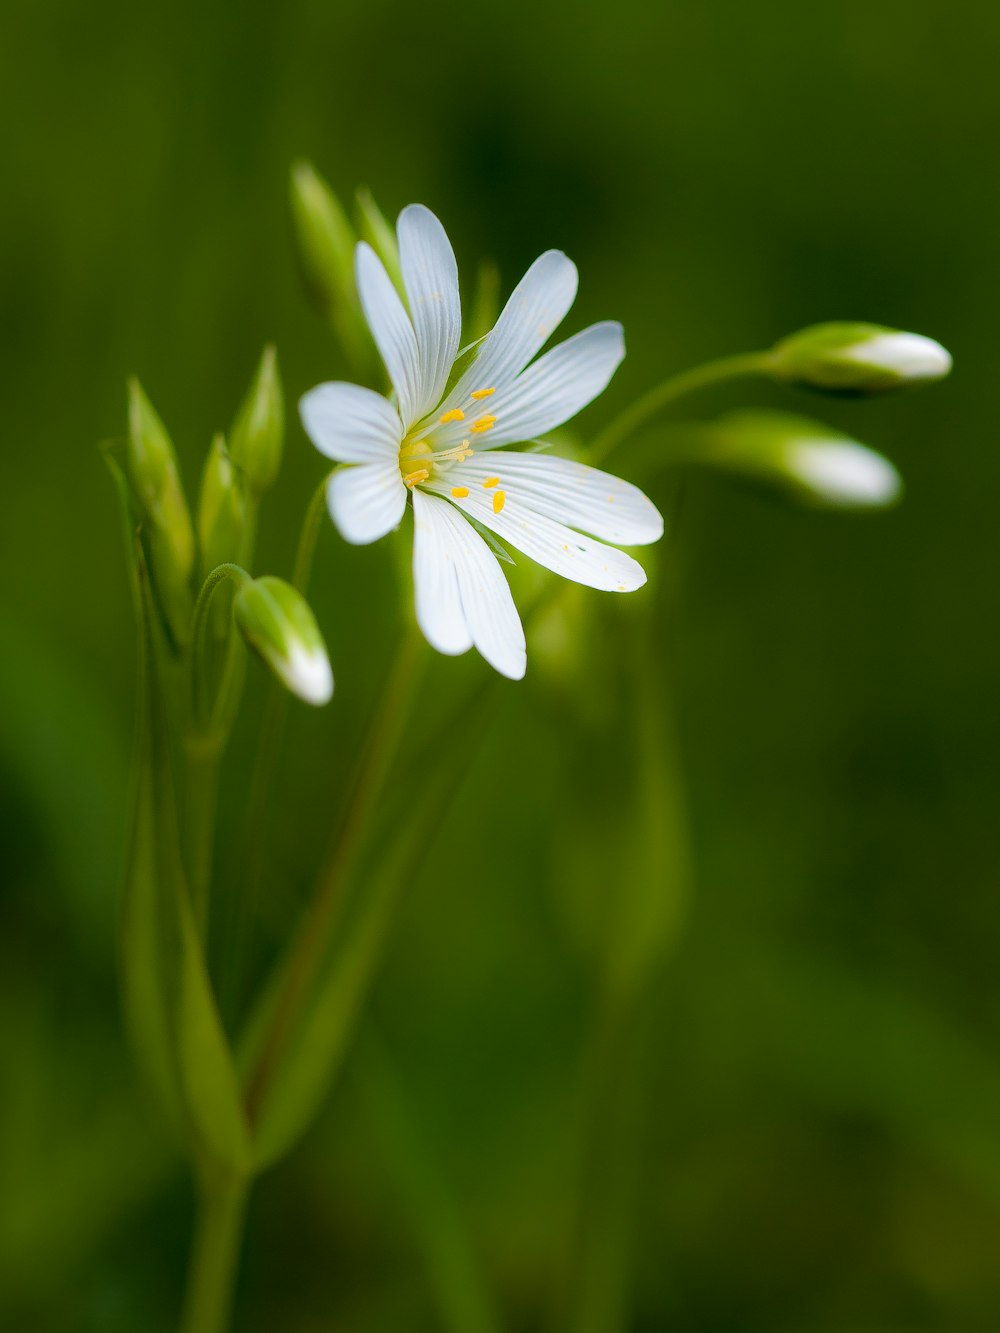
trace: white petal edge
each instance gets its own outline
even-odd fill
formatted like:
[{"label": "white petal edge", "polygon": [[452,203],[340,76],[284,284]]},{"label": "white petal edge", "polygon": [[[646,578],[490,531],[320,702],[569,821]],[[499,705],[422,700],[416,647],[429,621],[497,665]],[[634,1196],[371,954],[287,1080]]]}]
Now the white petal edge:
[{"label": "white petal edge", "polygon": [[447,655],[459,655],[474,646],[462,607],[455,558],[455,543],[451,540],[448,527],[438,514],[435,501],[415,488],[413,494],[414,540],[413,567],[416,618],[422,632],[430,645],[437,651]]},{"label": "white petal edge", "polygon": [[405,509],[407,491],[394,458],[390,463],[376,463],[345,467],[334,472],[327,485],[327,504],[330,515],[344,539],[352,544],[361,545],[369,544],[384,536],[398,526]]},{"label": "white petal edge", "polygon": [[465,405],[473,391],[489,388],[500,388],[509,384],[538,352],[565,317],[575,300],[578,284],[577,268],[562,251],[550,250],[541,255],[529,268],[507,302],[493,329],[483,341],[474,361],[448,397],[448,405]]},{"label": "white petal edge", "polygon": [[359,242],[355,254],[355,273],[359,296],[367,323],[387,370],[399,402],[399,413],[407,429],[418,416],[417,405],[420,399],[420,364],[416,337],[413,326],[400,297],[379,258],[367,243]]},{"label": "white petal edge", "polygon": [[625,355],[624,335],[621,323],[606,321],[589,327],[558,345],[531,365],[506,389],[490,399],[488,409],[496,418],[496,424],[475,441],[484,449],[533,439],[561,425],[576,415],[605,389]]},{"label": "white petal edge", "polygon": [[890,462],[879,453],[855,442],[818,439],[792,443],[785,453],[785,463],[790,473],[827,503],[856,507],[879,507],[893,503],[899,496],[902,486],[899,474]]},{"label": "white petal edge", "polygon": [[604,591],[623,592],[634,591],[646,583],[646,575],[639,563],[624,552],[580,533],[533,510],[513,492],[505,492],[505,504],[499,513],[494,512],[493,497],[503,486],[486,489],[474,476],[467,483],[462,466],[449,472],[446,482],[434,482],[424,487],[448,496],[458,480],[469,489],[469,496],[452,498],[454,504],[496,533],[501,539],[553,572],[572,581]]},{"label": "white petal edge", "polygon": [[413,204],[403,210],[398,219],[397,228],[401,267],[418,350],[419,381],[414,411],[419,416],[431,411],[441,399],[460,344],[461,314],[457,263],[445,229],[435,215],[423,205]]},{"label": "white petal edge", "polygon": [[317,707],[325,705],[333,695],[334,681],[331,666],[324,651],[309,648],[297,642],[291,645],[287,660],[280,665],[275,660],[275,667],[290,690],[305,702]]},{"label": "white petal edge", "polygon": [[887,332],[863,340],[844,349],[840,356],[857,363],[887,369],[908,380],[938,379],[947,375],[952,367],[952,356],[941,344],[926,336],[905,332]]},{"label": "white petal edge", "polygon": [[419,511],[423,520],[438,527],[440,547],[452,553],[464,621],[473,644],[486,661],[501,674],[513,680],[522,679],[526,668],[526,649],[523,628],[505,577],[496,559],[469,523],[448,501],[426,493],[414,491],[415,514]]},{"label": "white petal edge", "polygon": [[402,435],[400,419],[394,407],[382,396],[369,389],[346,382],[323,383],[308,392],[300,399],[299,410],[304,429],[315,447],[327,457],[341,463],[371,463],[397,458]]},{"label": "white petal edge", "polygon": [[[652,544],[663,536],[663,519],[656,507],[640,489],[618,477],[581,463],[551,455],[507,452],[477,455],[461,464],[462,484],[481,487],[490,476],[499,475],[503,489],[534,512],[608,542],[624,546]],[[455,471],[448,475],[455,485]]]}]

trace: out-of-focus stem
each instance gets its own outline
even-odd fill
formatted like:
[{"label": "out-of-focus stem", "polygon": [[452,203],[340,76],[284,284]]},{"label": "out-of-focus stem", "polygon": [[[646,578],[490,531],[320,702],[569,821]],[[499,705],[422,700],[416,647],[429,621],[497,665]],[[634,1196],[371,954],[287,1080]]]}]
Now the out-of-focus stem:
[{"label": "out-of-focus stem", "polygon": [[601,462],[629,436],[644,425],[666,407],[691,394],[727,381],[767,374],[769,353],[757,352],[738,355],[713,361],[681,373],[661,383],[635,401],[616,418],[595,438],[587,452],[588,462]]},{"label": "out-of-focus stem", "polygon": [[199,1201],[199,1214],[193,1247],[187,1289],[179,1333],[224,1333],[228,1326],[243,1231],[248,1184],[243,1178],[225,1178],[201,1185]]}]

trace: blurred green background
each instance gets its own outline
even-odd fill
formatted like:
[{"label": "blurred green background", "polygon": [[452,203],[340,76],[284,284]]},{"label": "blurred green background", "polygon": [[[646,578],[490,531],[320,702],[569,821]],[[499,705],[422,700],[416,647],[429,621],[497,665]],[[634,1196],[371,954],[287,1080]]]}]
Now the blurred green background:
[{"label": "blurred green background", "polygon": [[[265,340],[276,341],[289,400],[346,368],[299,290],[286,199],[290,161],[310,156],[343,197],[366,182],[387,212],[421,199],[445,220],[466,274],[483,253],[497,258],[506,292],[541,249],[563,247],[581,267],[581,293],[566,330],[606,316],[624,320],[630,354],[609,393],[580,420],[585,436],[657,379],[704,359],[760,346],[818,319],[867,319],[939,337],[957,361],[944,386],[875,403],[827,403],[745,385],[691,405],[705,412],[754,401],[821,415],[892,456],[907,480],[906,503],[884,517],[807,514],[721,478],[690,477],[677,507],[666,478],[652,492],[676,520],[645,608],[655,616],[658,687],[672,699],[694,869],[681,927],[652,984],[634,1094],[607,1140],[612,1195],[635,1177],[633,1224],[597,1233],[596,1269],[628,1242],[631,1296],[618,1326],[638,1330],[983,1331],[1000,1327],[1000,1010],[996,830],[998,741],[996,357],[1000,10],[980,3],[688,0],[421,6],[373,1],[153,5],[8,0],[0,24],[0,403],[0,828],[0,1328],[14,1332],[172,1328],[186,1259],[191,1202],[186,1176],[147,1102],[120,1031],[116,992],[116,895],[134,714],[134,637],[115,501],[95,444],[123,430],[126,374],[137,373],[172,431],[192,490],[213,430],[228,427]],[[529,675],[465,719],[473,765],[415,869],[360,1039],[321,1121],[254,1195],[238,1300],[238,1330],[432,1330],[461,1327],[471,1261],[510,1331],[556,1328],[571,1216],[586,1053],[596,1010],[593,951],[630,875],[648,874],[674,896],[671,810],[663,809],[661,860],[627,856],[647,776],[642,710],[608,659],[636,623],[589,593],[589,646],[569,675],[529,637]],[[351,550],[325,529],[311,592],[338,674],[338,696],[325,715],[292,714],[264,917],[277,938],[300,903],[394,637],[393,550]],[[322,465],[292,417],[284,474],[264,513],[258,569],[288,575],[299,519]],[[489,671],[472,658],[434,661],[422,722]],[[222,811],[227,839],[237,837],[252,724],[237,733]],[[265,688],[252,672],[251,713]]]}]

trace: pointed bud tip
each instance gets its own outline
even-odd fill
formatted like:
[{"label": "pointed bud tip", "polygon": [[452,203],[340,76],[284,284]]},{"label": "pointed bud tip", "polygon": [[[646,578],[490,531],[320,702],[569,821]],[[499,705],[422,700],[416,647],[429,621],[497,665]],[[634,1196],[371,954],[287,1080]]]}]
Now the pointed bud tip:
[{"label": "pointed bud tip", "polygon": [[929,337],[875,325],[833,322],[809,327],[785,338],[775,346],[769,357],[770,368],[776,378],[803,387],[834,394],[869,394],[893,391],[945,378],[952,368],[952,357],[942,345]]},{"label": "pointed bud tip", "polygon": [[311,610],[302,595],[288,583],[272,576],[264,576],[245,585],[238,593],[233,606],[235,621],[248,643],[289,691],[308,704],[321,707],[333,696],[334,680],[325,645]]}]

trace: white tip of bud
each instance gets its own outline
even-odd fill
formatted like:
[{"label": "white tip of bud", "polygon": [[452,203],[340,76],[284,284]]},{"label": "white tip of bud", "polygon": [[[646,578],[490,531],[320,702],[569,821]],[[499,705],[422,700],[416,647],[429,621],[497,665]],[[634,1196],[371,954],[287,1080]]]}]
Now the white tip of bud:
[{"label": "white tip of bud", "polygon": [[952,356],[941,344],[926,336],[905,332],[884,332],[850,345],[842,349],[841,356],[858,364],[882,368],[909,382],[936,380],[947,376],[952,368]]},{"label": "white tip of bud", "polygon": [[265,575],[244,585],[237,594],[233,606],[235,621],[246,640],[289,691],[308,704],[321,707],[333,697],[334,681],[325,645],[308,604],[299,592],[283,580]]},{"label": "white tip of bud", "polygon": [[291,691],[304,701],[315,706],[325,705],[332,697],[334,686],[332,670],[325,652],[317,650],[308,651],[300,644],[292,644],[287,661],[283,666],[280,674]]},{"label": "white tip of bud", "polygon": [[889,461],[874,451],[853,441],[823,439],[794,442],[787,447],[786,468],[799,482],[829,505],[858,508],[885,507],[895,502],[901,494],[902,486],[899,474]]},{"label": "white tip of bud", "polygon": [[893,465],[880,454],[821,423],[793,414],[763,410],[749,410],[725,415],[712,428],[704,461],[720,468],[777,485],[801,503],[830,508],[862,510],[885,508],[896,502],[902,493],[902,480]]},{"label": "white tip of bud", "polygon": [[937,380],[949,375],[953,359],[942,345],[928,337],[869,324],[841,322],[812,326],[789,336],[775,346],[767,358],[771,373],[780,380],[821,392],[850,395],[883,393]]}]

